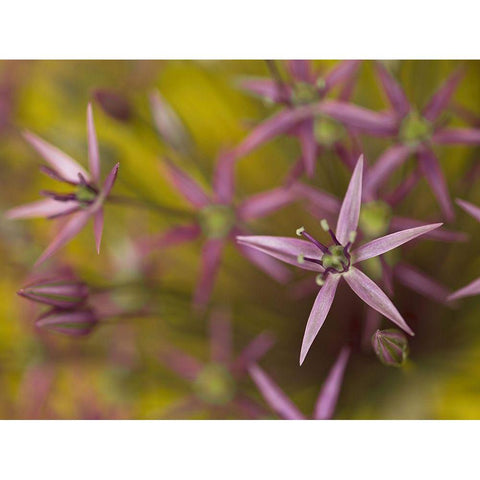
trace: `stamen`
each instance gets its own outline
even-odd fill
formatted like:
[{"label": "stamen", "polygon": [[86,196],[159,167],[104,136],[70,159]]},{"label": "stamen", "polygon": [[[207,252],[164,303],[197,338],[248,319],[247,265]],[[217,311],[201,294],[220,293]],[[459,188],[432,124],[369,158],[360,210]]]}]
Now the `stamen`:
[{"label": "stamen", "polygon": [[43,190],[39,193],[42,195],[53,199],[57,201],[64,202],[73,201],[77,200],[75,194],[71,193],[67,194],[61,194],[51,191],[45,190]]},{"label": "stamen", "polygon": [[323,274],[318,274],[315,279],[316,284],[320,286],[323,286],[325,282],[325,280]]},{"label": "stamen", "polygon": [[301,264],[305,263],[305,259],[304,255],[298,255],[297,257],[297,261],[300,265]]},{"label": "stamen", "polygon": [[296,234],[299,236],[303,236],[316,246],[324,253],[328,253],[328,248],[324,245],[318,241],[305,231],[304,227],[302,226],[296,230]]}]

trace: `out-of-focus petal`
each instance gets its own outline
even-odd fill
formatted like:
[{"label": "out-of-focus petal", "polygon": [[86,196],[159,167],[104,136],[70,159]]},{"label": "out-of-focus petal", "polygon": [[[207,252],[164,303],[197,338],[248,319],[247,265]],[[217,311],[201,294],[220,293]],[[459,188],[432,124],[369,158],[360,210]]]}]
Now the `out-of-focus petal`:
[{"label": "out-of-focus petal", "polygon": [[142,254],[147,254],[157,248],[164,248],[195,240],[201,233],[201,229],[199,225],[195,224],[191,224],[189,225],[176,226],[169,230],[145,239],[139,242],[139,249]]},{"label": "out-of-focus petal", "polygon": [[239,84],[241,88],[261,97],[266,98],[276,103],[283,101],[283,96],[279,89],[277,85],[273,80],[260,78],[257,79],[253,78],[248,78],[240,80]]},{"label": "out-of-focus petal", "polygon": [[363,301],[389,319],[401,328],[406,332],[413,336],[414,334],[391,301],[381,289],[367,276],[355,267],[351,267],[349,271],[343,275],[344,278],[352,289]]},{"label": "out-of-focus petal", "polygon": [[208,196],[202,188],[189,176],[184,172],[178,168],[170,161],[166,160],[165,165],[165,170],[167,174],[167,178],[170,182],[186,200],[194,206],[194,207],[201,208],[209,204],[210,200]]},{"label": "out-of-focus petal", "polygon": [[281,417],[288,420],[301,420],[306,418],[303,415],[293,403],[285,394],[261,368],[255,365],[249,368],[249,372],[251,377],[265,400],[272,409]]},{"label": "out-of-focus petal", "polygon": [[311,311],[306,327],[302,343],[300,358],[300,365],[302,365],[308,352],[320,329],[324,323],[333,301],[337,287],[341,277],[340,275],[329,274],[326,279],[317,296]]},{"label": "out-of-focus petal", "polygon": [[103,199],[107,198],[111,190],[112,189],[117,177],[119,168],[119,163],[117,163],[112,169],[109,173],[106,178],[101,192],[102,198]]},{"label": "out-of-focus petal", "polygon": [[433,96],[423,111],[423,116],[430,121],[435,121],[439,116],[447,107],[457,87],[464,75],[463,69],[458,69],[450,75],[450,76]]},{"label": "out-of-focus petal", "polygon": [[100,252],[100,248],[103,231],[104,223],[104,213],[103,208],[100,208],[94,215],[94,233],[96,245],[97,253],[98,255]]},{"label": "out-of-focus petal", "polygon": [[365,321],[362,333],[362,348],[365,350],[371,350],[371,338],[375,331],[379,329],[381,324],[382,318],[381,314],[376,310],[372,308],[368,308],[365,317]]},{"label": "out-of-focus petal", "polygon": [[346,368],[350,353],[350,347],[344,347],[340,352],[325,381],[316,402],[313,418],[315,419],[324,420],[330,419],[333,417],[343,380],[345,369]]},{"label": "out-of-focus petal", "polygon": [[92,176],[92,179],[97,185],[100,180],[100,166],[99,149],[97,137],[94,123],[92,107],[91,103],[89,103],[87,109],[87,126],[88,148],[89,162],[90,172]]},{"label": "out-of-focus petal", "polygon": [[302,154],[302,158],[304,163],[307,176],[312,177],[315,171],[317,152],[317,141],[314,133],[313,122],[312,120],[307,120],[297,127],[297,135],[299,138]]},{"label": "out-of-focus petal", "polygon": [[242,351],[236,359],[232,367],[232,370],[237,376],[242,374],[252,365],[260,360],[272,347],[275,342],[274,336],[268,332],[263,332],[252,340]]},{"label": "out-of-focus petal", "polygon": [[420,294],[437,302],[447,304],[447,298],[450,292],[446,287],[419,270],[405,263],[398,263],[393,270],[395,276],[401,284]]},{"label": "out-of-focus petal", "polygon": [[75,184],[79,183],[79,172],[86,180],[90,180],[90,175],[72,158],[60,150],[31,132],[26,131],[22,133],[24,137],[32,146],[52,167],[59,174],[68,181]]},{"label": "out-of-focus petal", "polygon": [[353,260],[355,264],[367,259],[383,254],[411,240],[432,230],[440,227],[443,223],[436,223],[400,231],[393,233],[387,235],[371,241],[359,247],[354,251],[352,252]]},{"label": "out-of-focus petal", "polygon": [[[462,232],[446,230],[442,227],[425,233],[425,239],[429,239],[446,242],[464,242],[468,240],[468,235]],[[390,230],[403,230],[423,226],[424,222],[419,220],[403,217],[395,216],[391,218],[390,226]]]},{"label": "out-of-focus petal", "polygon": [[439,163],[432,150],[423,147],[417,154],[422,172],[425,176],[439,204],[446,219],[450,221],[454,219],[455,213],[451,202],[447,184]]},{"label": "out-of-focus petal", "polygon": [[292,189],[280,187],[251,196],[247,199],[239,206],[237,211],[240,218],[244,220],[249,220],[263,217],[279,209],[293,201],[296,198]]},{"label": "out-of-focus petal", "polygon": [[57,216],[72,209],[72,202],[62,202],[49,198],[27,204],[12,208],[5,213],[6,218],[13,219],[25,218],[46,217]]},{"label": "out-of-focus petal", "polygon": [[323,255],[321,251],[308,241],[288,237],[266,236],[237,236],[236,238],[238,243],[257,250],[292,265],[308,270],[318,271],[320,272],[324,270],[320,265],[307,261],[301,264],[299,263],[298,258],[301,254],[306,257],[320,260],[321,256]]},{"label": "out-of-focus petal", "polygon": [[185,379],[191,381],[195,380],[195,379],[201,371],[203,367],[202,363],[195,358],[177,349],[170,345],[163,345],[158,357],[161,363]]},{"label": "out-of-focus petal", "polygon": [[311,60],[287,60],[287,66],[288,70],[291,75],[295,80],[307,83],[313,82],[313,74],[311,68]]},{"label": "out-of-focus petal", "polygon": [[339,213],[336,230],[336,235],[339,241],[343,245],[347,243],[351,232],[356,232],[358,224],[362,195],[363,160],[363,154],[359,158],[353,173]]},{"label": "out-of-focus petal", "polygon": [[227,204],[232,201],[234,193],[234,180],[235,158],[231,152],[223,152],[218,158],[213,180],[213,188],[216,197],[216,201]]},{"label": "out-of-focus petal", "polygon": [[410,104],[402,88],[397,81],[380,62],[376,62],[375,65],[377,74],[390,103],[398,116],[402,119],[410,110]]},{"label": "out-of-focus petal", "polygon": [[448,301],[453,301],[462,298],[466,297],[480,294],[480,277],[464,287],[458,290],[452,294],[448,297]]},{"label": "out-of-focus petal", "polygon": [[232,336],[230,315],[226,311],[217,309],[212,314],[210,318],[210,343],[211,357],[212,361],[224,364],[228,364],[230,362],[232,350]]},{"label": "out-of-focus petal", "polygon": [[325,77],[325,89],[327,92],[339,84],[352,78],[358,69],[361,62],[360,60],[346,60],[340,62],[327,73]]},{"label": "out-of-focus petal", "polygon": [[473,204],[469,202],[465,201],[461,199],[456,199],[456,203],[466,212],[470,214],[475,219],[480,222],[480,208]]},{"label": "out-of-focus petal", "polygon": [[309,207],[313,207],[318,211],[319,215],[330,214],[337,215],[341,207],[341,202],[334,196],[324,191],[315,188],[309,185],[302,183],[295,183],[291,188],[294,193],[301,198],[303,197],[308,201]]},{"label": "out-of-focus petal", "polygon": [[433,135],[432,140],[434,143],[443,144],[480,145],[480,129],[468,128],[445,128],[438,131]]},{"label": "out-of-focus petal", "polygon": [[210,298],[221,261],[221,257],[225,242],[223,239],[211,239],[206,241],[202,249],[201,262],[201,269],[194,295],[194,306],[202,308],[207,304]]}]

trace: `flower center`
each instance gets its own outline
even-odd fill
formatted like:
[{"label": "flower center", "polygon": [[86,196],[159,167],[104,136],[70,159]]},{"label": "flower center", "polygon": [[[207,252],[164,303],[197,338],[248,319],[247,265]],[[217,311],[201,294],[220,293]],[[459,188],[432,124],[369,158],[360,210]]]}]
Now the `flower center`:
[{"label": "flower center", "polygon": [[93,203],[97,197],[98,193],[94,188],[87,184],[79,184],[75,193],[75,197],[82,207],[87,207]]},{"label": "flower center", "polygon": [[320,98],[318,87],[312,84],[304,82],[296,82],[293,86],[291,96],[291,102],[295,105],[302,105],[312,103]]},{"label": "flower center", "polygon": [[196,379],[194,385],[195,394],[204,401],[211,404],[218,405],[223,405],[232,400],[235,394],[235,381],[225,366],[213,363],[205,366]]},{"label": "flower center", "polygon": [[199,223],[205,235],[210,238],[222,238],[228,235],[235,224],[235,213],[231,206],[217,204],[219,205],[209,205],[203,208],[199,213]]},{"label": "flower center", "polygon": [[400,127],[400,131],[399,135],[402,142],[406,144],[416,145],[417,144],[428,139],[433,132],[432,124],[421,116],[416,112],[412,112],[404,118]]},{"label": "flower center", "polygon": [[318,143],[327,147],[331,147],[342,138],[344,134],[344,130],[342,126],[337,122],[331,119],[324,117],[316,117],[314,124],[314,131],[315,137]]},{"label": "flower center", "polygon": [[392,215],[391,207],[387,203],[380,201],[373,201],[362,205],[359,222],[362,231],[367,238],[376,238],[387,233]]}]

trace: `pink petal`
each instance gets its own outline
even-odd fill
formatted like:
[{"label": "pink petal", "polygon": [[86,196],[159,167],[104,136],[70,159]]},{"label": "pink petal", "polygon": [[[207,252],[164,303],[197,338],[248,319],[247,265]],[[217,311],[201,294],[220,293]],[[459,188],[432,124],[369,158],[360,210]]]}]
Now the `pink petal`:
[{"label": "pink petal", "polygon": [[202,262],[200,275],[198,280],[196,289],[194,295],[194,306],[202,308],[207,304],[210,298],[221,261],[221,257],[225,242],[223,239],[209,239],[203,246],[201,258]]},{"label": "pink petal", "polygon": [[464,287],[458,290],[452,294],[448,297],[448,301],[451,301],[466,297],[480,294],[480,277]]},{"label": "pink petal", "polygon": [[268,99],[276,103],[280,103],[283,99],[283,95],[278,88],[276,83],[272,80],[268,79],[244,79],[240,81],[240,87],[254,94]]},{"label": "pink petal", "polygon": [[382,317],[378,311],[368,307],[365,318],[365,322],[362,334],[362,345],[363,349],[367,350],[371,349],[371,338],[374,333],[380,328]]},{"label": "pink petal", "polygon": [[418,151],[418,157],[422,171],[426,178],[447,220],[454,220],[455,214],[450,198],[446,181],[438,161],[433,152],[430,149],[424,148]]},{"label": "pink petal", "polygon": [[361,62],[360,60],[346,60],[340,62],[325,75],[325,90],[328,91],[335,87],[337,85],[352,78],[358,69]]},{"label": "pink petal", "polygon": [[237,236],[236,238],[238,243],[252,248],[292,265],[308,270],[319,271],[324,271],[321,266],[311,262],[305,262],[301,264],[298,261],[298,255],[320,260],[322,252],[310,242],[303,240],[287,237],[265,236]]},{"label": "pink petal", "polygon": [[394,271],[395,276],[401,284],[420,294],[437,302],[447,304],[447,298],[450,293],[450,291],[444,286],[417,269],[405,263],[400,263],[395,266]]},{"label": "pink petal", "polygon": [[212,361],[228,365],[232,351],[232,341],[231,322],[230,315],[218,309],[212,313],[210,320],[210,339],[211,359]]},{"label": "pink petal", "polygon": [[305,419],[303,415],[285,394],[272,380],[260,367],[255,365],[249,368],[250,375],[265,400],[272,409],[281,417],[288,420],[300,420]]},{"label": "pink petal", "polygon": [[311,67],[311,60],[288,60],[287,63],[287,67],[291,75],[295,80],[303,82],[308,83],[312,82],[313,78]]},{"label": "pink petal", "polygon": [[165,170],[169,181],[187,201],[195,207],[200,208],[204,207],[210,203],[210,199],[201,187],[189,176],[184,172],[178,168],[172,163],[169,160],[165,159]]},{"label": "pink petal", "polygon": [[247,199],[239,206],[237,211],[240,218],[244,220],[250,220],[263,217],[278,210],[292,202],[296,198],[293,191],[290,189],[280,187],[251,196]]},{"label": "pink petal", "polygon": [[340,352],[323,385],[323,386],[317,399],[313,417],[316,419],[323,420],[331,419],[333,417],[338,398],[342,384],[345,370],[350,354],[350,348],[344,347]]},{"label": "pink petal", "polygon": [[347,244],[351,232],[356,232],[358,223],[361,204],[362,192],[363,156],[363,155],[361,155],[358,160],[357,164],[352,175],[350,182],[341,207],[337,223],[336,232],[337,238],[342,245]]},{"label": "pink petal", "polygon": [[119,168],[119,163],[117,163],[112,169],[107,176],[105,180],[101,194],[102,198],[102,200],[108,197],[109,194],[111,190],[112,189],[117,177]]},{"label": "pink petal", "polygon": [[203,368],[203,365],[195,358],[181,351],[170,345],[163,345],[159,355],[159,359],[161,363],[185,379],[190,381],[194,381]]},{"label": "pink petal", "polygon": [[52,167],[58,174],[69,182],[77,184],[79,181],[79,172],[85,179],[89,180],[90,178],[89,174],[72,158],[60,150],[29,131],[22,132],[24,137],[33,147]]},{"label": "pink petal", "polygon": [[383,254],[413,239],[430,231],[440,227],[443,223],[436,223],[392,233],[369,242],[357,248],[352,254],[355,264],[367,259]]},{"label": "pink petal", "polygon": [[337,215],[341,207],[340,201],[332,195],[324,191],[315,188],[309,185],[302,183],[295,183],[291,188],[294,193],[298,196],[306,199],[310,207],[313,207],[318,210],[319,215],[332,214]]},{"label": "pink petal", "polygon": [[[426,233],[424,239],[428,238],[434,240],[446,242],[465,242],[469,236],[462,232],[447,230],[443,228],[439,228]],[[424,225],[423,221],[404,217],[395,216],[391,218],[390,226],[390,230],[397,230],[418,227]]]},{"label": "pink petal", "polygon": [[377,161],[367,172],[365,180],[365,190],[369,193],[375,192],[384,181],[401,165],[407,160],[411,153],[411,147],[404,145],[393,145],[383,152],[383,154],[379,157]]},{"label": "pink petal", "polygon": [[480,145],[480,129],[468,128],[445,128],[438,131],[433,135],[432,140],[434,143],[443,144]]},{"label": "pink petal", "polygon": [[27,204],[12,208],[5,213],[6,218],[11,219],[27,218],[44,217],[57,216],[69,210],[73,207],[71,202],[62,202],[49,198]]},{"label": "pink petal", "polygon": [[258,403],[247,396],[242,394],[237,394],[233,400],[233,404],[239,409],[242,414],[246,416],[250,419],[261,419],[265,417],[265,408],[259,405]]},{"label": "pink petal", "polygon": [[464,75],[463,69],[459,69],[452,74],[432,97],[430,101],[424,109],[423,111],[423,115],[427,120],[432,121],[436,120],[442,112],[447,108],[454,93],[459,83]]},{"label": "pink petal", "polygon": [[384,197],[384,201],[391,205],[390,206],[394,207],[400,203],[409,195],[412,190],[418,183],[421,178],[420,170],[417,166],[412,172],[410,172],[406,178],[402,179],[401,183],[390,193],[386,194]]},{"label": "pink petal", "polygon": [[91,103],[89,103],[87,109],[87,129],[88,143],[89,165],[92,176],[93,181],[98,184],[100,180],[100,167],[99,150],[97,138],[94,123],[92,107]]},{"label": "pink petal", "polygon": [[410,104],[402,88],[390,73],[380,62],[376,62],[375,65],[377,74],[390,103],[398,116],[402,118],[410,111]]},{"label": "pink petal", "polygon": [[465,201],[461,199],[456,199],[456,203],[465,211],[478,221],[480,222],[480,208],[473,204],[469,202]]},{"label": "pink petal", "polygon": [[263,332],[252,340],[242,351],[235,361],[232,368],[237,376],[243,373],[253,364],[259,361],[272,347],[275,342],[273,335],[268,332]]},{"label": "pink petal", "polygon": [[320,329],[325,321],[333,301],[335,294],[341,275],[335,275],[329,274],[324,284],[321,288],[317,296],[311,311],[306,327],[303,339],[300,356],[300,365],[302,365],[309,350]]},{"label": "pink petal", "polygon": [[230,152],[223,152],[218,158],[213,180],[213,187],[216,197],[216,201],[226,204],[231,203],[234,193],[234,181],[235,159],[234,155]]},{"label": "pink petal", "polygon": [[349,271],[343,275],[344,278],[352,289],[363,301],[389,319],[401,328],[406,332],[413,336],[414,334],[403,318],[390,300],[380,288],[367,276],[355,267],[351,267]]},{"label": "pink petal", "polygon": [[164,248],[172,246],[176,246],[182,243],[195,240],[201,233],[201,228],[196,223],[191,225],[187,225],[177,226],[167,231],[145,239],[139,243],[139,247],[142,254],[147,254],[154,249],[159,248]]},{"label": "pink petal", "polygon": [[317,141],[314,133],[313,122],[312,120],[308,120],[300,124],[297,130],[297,135],[299,138],[302,154],[302,158],[305,166],[305,171],[308,177],[312,177],[315,171],[317,155]]},{"label": "pink petal", "polygon": [[97,254],[99,254],[104,224],[104,213],[103,208],[100,208],[94,215],[94,233],[96,244]]}]

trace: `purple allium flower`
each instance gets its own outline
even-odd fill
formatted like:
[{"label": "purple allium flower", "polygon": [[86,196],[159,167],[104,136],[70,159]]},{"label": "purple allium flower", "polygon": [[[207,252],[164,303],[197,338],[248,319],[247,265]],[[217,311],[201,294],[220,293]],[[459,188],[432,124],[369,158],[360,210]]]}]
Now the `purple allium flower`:
[{"label": "purple allium flower", "polygon": [[287,62],[287,67],[290,74],[291,80],[288,84],[284,83],[278,71],[272,66],[275,79],[246,79],[240,85],[245,89],[283,107],[281,111],[255,128],[243,142],[236,148],[236,157],[243,157],[265,142],[281,134],[287,133],[297,137],[300,143],[302,155],[294,167],[292,175],[296,177],[305,171],[309,177],[314,173],[316,160],[323,148],[332,148],[349,167],[352,163],[350,157],[340,140],[343,132],[338,122],[332,121],[332,117],[323,116],[315,118],[313,111],[303,108],[307,105],[317,105],[321,104],[326,95],[339,84],[345,84],[339,95],[340,100],[347,101],[351,94],[355,77],[360,61],[343,61],[323,76],[313,71],[312,62],[305,60],[292,60]]},{"label": "purple allium flower", "polygon": [[[344,347],[340,352],[324,383],[317,399],[312,419],[321,420],[332,419],[334,413],[343,380],[345,370],[350,354],[350,347]],[[256,365],[252,365],[249,369],[250,375],[267,403],[282,418],[288,420],[302,420],[306,418],[295,405],[262,369]]]},{"label": "purple allium flower", "polygon": [[189,355],[169,345],[163,347],[159,357],[161,363],[192,384],[193,393],[183,402],[181,406],[176,406],[169,416],[176,414],[185,414],[206,407],[218,409],[223,409],[232,406],[244,412],[250,417],[256,418],[260,412],[260,408],[247,396],[237,391],[237,383],[247,372],[249,367],[262,358],[273,345],[275,339],[268,333],[262,333],[252,340],[241,352],[236,358],[232,359],[232,337],[230,316],[225,311],[215,310],[210,318],[210,351],[211,357],[209,362],[204,363]]},{"label": "purple allium flower", "polygon": [[85,302],[88,296],[89,292],[88,286],[83,282],[71,277],[58,277],[39,279],[20,289],[17,294],[30,300],[63,309],[70,309],[75,308]]},{"label": "purple allium flower", "polygon": [[321,223],[323,228],[332,237],[333,245],[328,247],[314,238],[301,227],[296,233],[309,241],[284,237],[253,236],[237,237],[238,242],[301,268],[318,272],[317,283],[321,286],[307,323],[300,356],[300,364],[302,364],[309,349],[325,320],[332,304],[339,281],[343,278],[356,294],[367,304],[378,311],[412,336],[412,331],[398,311],[383,291],[367,276],[354,266],[362,261],[378,256],[399,246],[442,225],[438,223],[404,230],[387,235],[371,241],[351,251],[356,236],[361,207],[362,187],[363,157],[360,157],[354,171],[339,213],[335,234],[325,219]]},{"label": "purple allium flower", "polygon": [[90,173],[86,172],[78,163],[65,153],[28,131],[24,133],[24,137],[43,158],[49,163],[50,167],[43,166],[40,170],[54,179],[75,188],[74,192],[65,194],[48,191],[42,192],[48,198],[9,210],[6,214],[9,219],[43,217],[51,219],[71,215],[71,219],[63,226],[55,238],[37,261],[36,265],[42,263],[67,243],[80,232],[91,218],[93,218],[97,253],[99,254],[104,222],[103,205],[113,186],[118,172],[119,164],[115,165],[108,175],[102,187],[100,185],[100,164],[98,144],[94,125],[91,103],[87,109],[88,150]]},{"label": "purple allium flower", "polygon": [[[454,218],[454,212],[448,191],[447,185],[437,158],[432,148],[433,145],[456,144],[476,145],[480,144],[480,129],[468,128],[447,128],[441,114],[446,110],[457,87],[463,75],[461,70],[454,72],[433,96],[425,107],[420,113],[411,105],[401,87],[381,63],[376,63],[377,71],[384,90],[392,107],[391,118],[395,121],[389,135],[396,137],[396,143],[386,150],[371,169],[367,172],[365,180],[365,193],[367,197],[374,194],[388,176],[408,159],[412,154],[417,158],[421,173],[425,176],[446,218],[450,220]],[[375,130],[371,129],[368,133],[376,134]]]},{"label": "purple allium flower", "polygon": [[[448,300],[451,301],[466,297],[480,294],[480,278],[476,279],[462,288],[456,291],[448,297]],[[456,202],[462,209],[468,213],[478,221],[480,222],[480,208],[468,202],[457,198]]]},{"label": "purple allium flower", "polygon": [[372,337],[372,346],[377,356],[384,365],[388,366],[399,367],[404,364],[408,356],[408,342],[406,336],[400,331],[396,329],[389,329],[385,330],[377,330]]},{"label": "purple allium flower", "polygon": [[239,252],[259,268],[279,282],[286,282],[289,276],[289,271],[277,261],[234,242],[235,237],[246,232],[245,222],[263,217],[277,210],[295,200],[295,196],[289,189],[280,187],[251,196],[238,205],[234,205],[233,157],[229,154],[224,154],[219,157],[213,179],[213,194],[209,194],[194,180],[184,172],[167,160],[165,164],[168,180],[191,205],[196,210],[197,216],[191,224],[178,226],[153,238],[148,239],[143,249],[145,254],[153,248],[162,248],[194,240],[203,235],[206,239],[201,256],[201,271],[194,297],[194,304],[201,307],[207,303],[210,297],[221,261],[222,252],[228,240],[233,241]]},{"label": "purple allium flower", "polygon": [[99,321],[94,311],[90,308],[85,307],[72,310],[54,308],[46,312],[37,319],[35,324],[38,328],[45,329],[55,332],[71,336],[83,336],[88,335],[92,331]]}]

